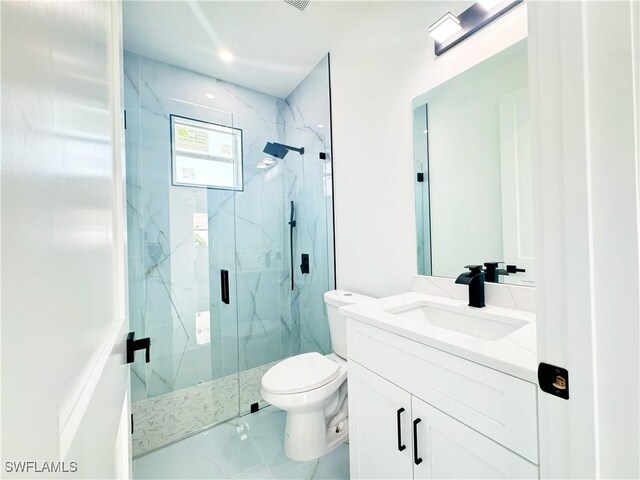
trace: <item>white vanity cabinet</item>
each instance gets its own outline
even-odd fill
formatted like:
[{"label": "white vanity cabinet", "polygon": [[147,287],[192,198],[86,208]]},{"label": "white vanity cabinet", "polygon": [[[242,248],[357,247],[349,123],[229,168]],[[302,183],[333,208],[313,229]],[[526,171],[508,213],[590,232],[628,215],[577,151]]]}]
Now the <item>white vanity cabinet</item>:
[{"label": "white vanity cabinet", "polygon": [[536,413],[536,385],[384,330],[350,319],[348,323],[350,451],[351,477],[355,479],[507,478],[538,478],[537,426]]}]

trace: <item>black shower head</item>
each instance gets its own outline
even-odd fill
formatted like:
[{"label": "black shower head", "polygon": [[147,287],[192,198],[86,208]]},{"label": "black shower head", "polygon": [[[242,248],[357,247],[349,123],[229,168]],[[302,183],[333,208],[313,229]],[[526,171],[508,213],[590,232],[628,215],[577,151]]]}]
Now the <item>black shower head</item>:
[{"label": "black shower head", "polygon": [[279,159],[283,159],[286,155],[288,153],[288,149],[284,146],[280,144],[268,142],[264,148],[263,152],[271,156]]},{"label": "black shower head", "polygon": [[287,145],[276,143],[267,142],[263,152],[271,156],[279,159],[283,159],[289,151],[293,151],[297,152],[302,155],[305,152],[304,147],[298,148]]}]

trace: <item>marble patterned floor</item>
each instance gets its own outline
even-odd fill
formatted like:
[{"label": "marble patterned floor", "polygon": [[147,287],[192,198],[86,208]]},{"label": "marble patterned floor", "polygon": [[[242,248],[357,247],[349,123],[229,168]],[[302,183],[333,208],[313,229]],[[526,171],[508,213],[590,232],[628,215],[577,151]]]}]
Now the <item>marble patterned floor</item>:
[{"label": "marble patterned floor", "polygon": [[250,410],[250,405],[256,402],[262,406],[266,405],[261,396],[261,378],[276,361],[242,372],[238,375],[232,375],[137,402],[132,404],[133,419],[135,428],[132,437],[133,458],[135,458],[181,439],[193,433],[237,416]]},{"label": "marble patterned floor", "polygon": [[272,479],[345,480],[349,478],[349,457],[347,444],[342,444],[327,455],[318,460],[310,462],[294,462],[287,459],[283,451],[283,441],[286,413],[273,407],[268,407],[253,414],[242,416],[145,455],[134,460],[134,479],[243,479],[265,480]]}]

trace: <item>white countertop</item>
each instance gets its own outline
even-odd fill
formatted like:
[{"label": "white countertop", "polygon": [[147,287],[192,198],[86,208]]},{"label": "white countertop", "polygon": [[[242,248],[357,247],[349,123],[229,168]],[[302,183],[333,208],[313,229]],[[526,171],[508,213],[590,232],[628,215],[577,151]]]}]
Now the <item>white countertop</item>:
[{"label": "white countertop", "polygon": [[[377,300],[344,307],[339,310],[348,317],[418,342],[447,352],[533,383],[537,383],[537,360],[536,317],[534,313],[488,305],[480,309],[467,306],[465,302],[457,299],[424,294],[415,292],[387,297]],[[510,334],[496,340],[483,339],[431,324],[427,320],[410,318],[392,313],[388,311],[417,303],[424,302],[449,310],[480,317],[491,315],[507,318],[526,324]]]}]

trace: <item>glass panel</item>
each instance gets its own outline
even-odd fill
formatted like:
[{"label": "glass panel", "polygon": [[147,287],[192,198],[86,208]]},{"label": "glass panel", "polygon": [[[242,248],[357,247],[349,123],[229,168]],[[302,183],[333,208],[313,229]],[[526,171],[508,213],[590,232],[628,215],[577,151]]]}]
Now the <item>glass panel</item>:
[{"label": "glass panel", "polygon": [[229,272],[229,297],[235,298],[235,203],[233,191],[177,186],[172,185],[170,115],[192,118],[233,129],[233,115],[200,105],[178,101],[169,92],[171,85],[163,84],[158,65],[140,57],[125,55],[125,99],[127,114],[126,140],[129,289],[130,324],[137,337],[151,337],[151,363],[145,364],[143,355],[139,355],[132,368],[132,411],[134,418],[133,455],[138,456],[215,424],[237,416],[239,412],[237,329],[236,302],[221,302],[221,269]]},{"label": "glass panel", "polygon": [[[246,414],[254,403],[265,405],[260,395],[260,382],[263,374],[275,363],[290,356],[309,351],[330,353],[331,347],[323,296],[324,292],[333,288],[333,256],[331,162],[325,147],[324,136],[308,131],[242,118],[237,120],[243,130],[253,132],[254,138],[246,152],[245,173],[245,190],[236,196],[237,264],[239,364],[240,372],[240,412]],[[276,142],[298,149],[304,146],[304,154],[289,149],[284,159],[269,157],[262,152],[267,142]],[[301,272],[302,254],[309,255],[309,274]],[[296,222],[291,233],[291,217]],[[293,238],[293,257],[291,257],[291,238]],[[325,159],[320,158],[320,152],[325,153]],[[293,268],[293,289],[291,278],[292,264]]]}]

